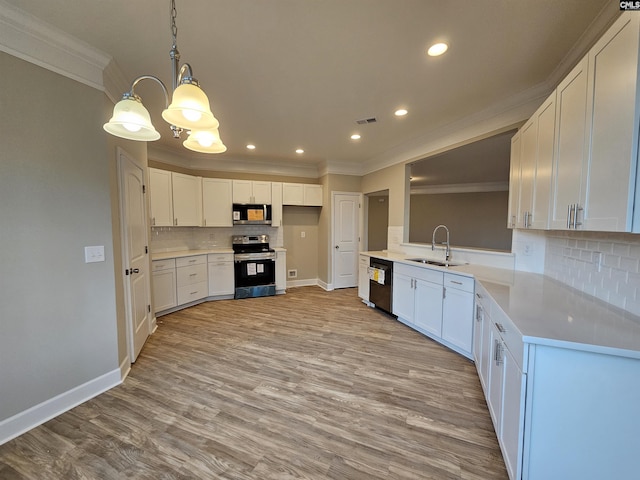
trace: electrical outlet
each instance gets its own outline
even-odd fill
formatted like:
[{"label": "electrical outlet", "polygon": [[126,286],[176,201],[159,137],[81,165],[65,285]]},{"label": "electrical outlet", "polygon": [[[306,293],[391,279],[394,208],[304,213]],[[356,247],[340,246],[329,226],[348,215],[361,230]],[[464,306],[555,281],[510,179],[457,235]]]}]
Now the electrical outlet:
[{"label": "electrical outlet", "polygon": [[526,242],[523,246],[523,255],[528,256],[532,255],[533,251],[533,247],[531,244],[527,243]]},{"label": "electrical outlet", "polygon": [[290,269],[292,270],[288,270],[287,275],[288,278],[297,278],[297,269]]},{"label": "electrical outlet", "polygon": [[104,262],[105,260],[104,246],[87,246],[84,248],[85,256],[85,263]]},{"label": "electrical outlet", "polygon": [[602,252],[594,252],[593,255],[593,260],[594,268],[597,272],[601,272],[602,266],[602,262],[603,256]]},{"label": "electrical outlet", "polygon": [[305,231],[301,231],[300,236],[302,238],[306,238],[306,233]]}]

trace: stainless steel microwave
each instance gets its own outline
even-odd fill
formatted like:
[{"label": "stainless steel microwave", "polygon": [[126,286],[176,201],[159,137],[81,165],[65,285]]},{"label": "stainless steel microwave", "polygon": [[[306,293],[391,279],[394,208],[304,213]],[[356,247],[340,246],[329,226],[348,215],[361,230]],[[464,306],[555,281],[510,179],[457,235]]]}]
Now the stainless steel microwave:
[{"label": "stainless steel microwave", "polygon": [[233,225],[240,225],[255,224],[262,225],[270,225],[272,222],[272,206],[265,204],[233,204]]}]

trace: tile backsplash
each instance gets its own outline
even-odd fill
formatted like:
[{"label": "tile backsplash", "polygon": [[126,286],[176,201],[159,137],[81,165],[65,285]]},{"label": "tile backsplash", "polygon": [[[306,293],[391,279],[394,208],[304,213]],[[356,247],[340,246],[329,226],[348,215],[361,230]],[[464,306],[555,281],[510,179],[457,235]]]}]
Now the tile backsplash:
[{"label": "tile backsplash", "polygon": [[152,227],[150,244],[152,253],[185,250],[197,250],[219,248],[231,248],[231,236],[236,235],[248,235],[269,234],[271,247],[283,247],[283,229],[279,227],[273,227],[261,225],[243,225],[231,227]]},{"label": "tile backsplash", "polygon": [[547,232],[547,240],[545,260],[545,275],[558,280],[574,288],[636,315],[640,315],[640,235],[593,232]]}]

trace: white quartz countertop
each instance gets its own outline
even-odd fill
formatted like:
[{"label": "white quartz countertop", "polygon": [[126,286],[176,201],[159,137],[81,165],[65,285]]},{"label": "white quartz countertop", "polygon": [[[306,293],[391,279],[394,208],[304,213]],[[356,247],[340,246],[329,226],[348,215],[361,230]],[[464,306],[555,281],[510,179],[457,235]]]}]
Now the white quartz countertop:
[{"label": "white quartz countertop", "polygon": [[370,256],[392,260],[428,268],[433,268],[473,277],[477,279],[507,316],[511,319],[527,343],[577,349],[631,357],[640,359],[640,318],[572,288],[543,275],[474,265],[463,265],[446,268],[422,264],[405,260],[414,257],[388,252],[361,252]]},{"label": "white quartz countertop", "polygon": [[[200,255],[213,254],[219,254],[223,253],[230,254],[234,253],[232,248],[228,247],[221,247],[223,248],[182,250],[162,252],[151,252],[151,260],[163,260],[171,258],[177,258]],[[281,247],[272,247],[275,252],[286,252],[286,249]]]}]

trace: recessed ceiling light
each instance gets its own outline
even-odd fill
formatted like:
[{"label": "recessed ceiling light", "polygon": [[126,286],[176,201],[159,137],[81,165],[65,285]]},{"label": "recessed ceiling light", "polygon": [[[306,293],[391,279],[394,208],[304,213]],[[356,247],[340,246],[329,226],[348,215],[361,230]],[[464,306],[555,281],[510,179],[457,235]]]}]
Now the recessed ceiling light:
[{"label": "recessed ceiling light", "polygon": [[256,146],[252,144],[249,144],[245,147],[250,150],[254,150],[256,147]]},{"label": "recessed ceiling light", "polygon": [[407,115],[408,111],[405,109],[399,109],[394,112],[394,114],[397,116],[403,116]]},{"label": "recessed ceiling light", "polygon": [[436,43],[429,48],[427,52],[429,56],[438,56],[443,54],[447,51],[448,47],[449,46],[445,43]]},{"label": "recessed ceiling light", "polygon": [[296,148],[296,153],[299,154],[305,153],[304,152],[304,150],[300,148],[298,148],[297,150]]},{"label": "recessed ceiling light", "polygon": [[362,136],[358,134],[354,134],[349,137],[353,140],[359,140],[361,137]]}]

